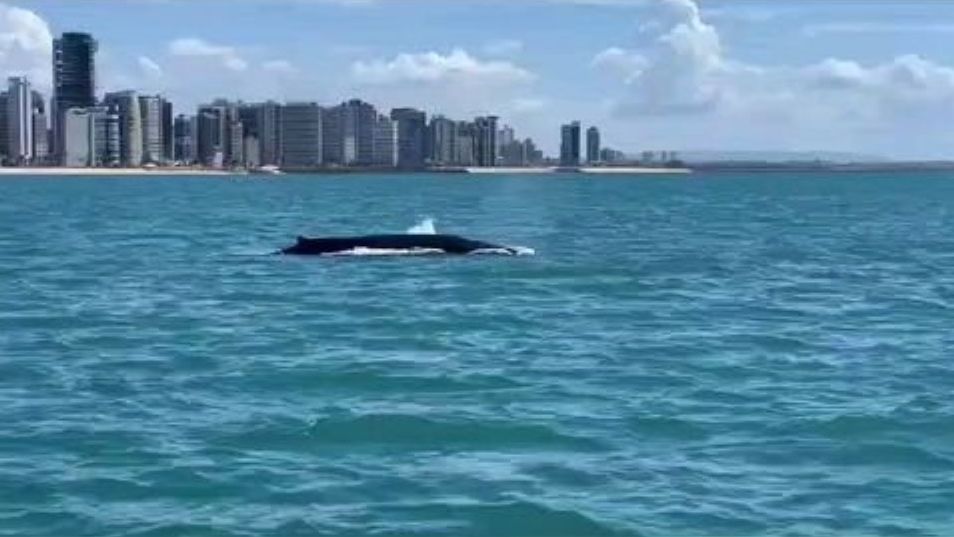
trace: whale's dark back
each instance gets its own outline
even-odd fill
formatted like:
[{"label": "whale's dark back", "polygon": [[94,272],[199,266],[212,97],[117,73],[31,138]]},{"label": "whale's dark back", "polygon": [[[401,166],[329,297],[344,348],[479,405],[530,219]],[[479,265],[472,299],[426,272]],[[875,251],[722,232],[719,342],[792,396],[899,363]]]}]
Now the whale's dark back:
[{"label": "whale's dark back", "polygon": [[387,250],[410,250],[417,249],[440,250],[448,254],[468,254],[478,250],[493,249],[505,249],[504,247],[485,242],[468,239],[456,235],[418,234],[402,234],[398,235],[373,235],[354,237],[339,237],[313,238],[299,237],[297,244],[282,251],[286,255],[319,255],[339,253],[361,248]]}]

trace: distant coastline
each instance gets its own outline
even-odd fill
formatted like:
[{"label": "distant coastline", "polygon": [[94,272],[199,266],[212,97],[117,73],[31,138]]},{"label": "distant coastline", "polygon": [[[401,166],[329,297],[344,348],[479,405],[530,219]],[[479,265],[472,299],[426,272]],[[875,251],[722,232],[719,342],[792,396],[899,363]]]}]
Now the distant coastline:
[{"label": "distant coastline", "polygon": [[725,161],[695,163],[680,167],[613,166],[587,167],[439,167],[420,169],[404,169],[369,167],[351,167],[278,170],[274,169],[222,169],[191,167],[115,168],[27,167],[0,167],[0,177],[34,176],[161,177],[175,176],[184,177],[210,177],[312,175],[358,175],[379,174],[400,175],[414,173],[485,176],[518,175],[553,176],[578,174],[604,176],[625,175],[668,176],[698,173],[858,173],[862,172],[877,173],[924,171],[954,171],[954,162],[943,161],[931,162],[870,162],[848,163],[820,162],[753,162]]},{"label": "distant coastline", "polygon": [[21,176],[135,176],[139,177],[146,176],[226,176],[247,173],[243,171],[235,172],[227,170],[199,169],[191,168],[81,168],[59,167],[0,167],[0,177]]},{"label": "distant coastline", "polygon": [[689,168],[615,167],[588,167],[570,168],[548,167],[455,167],[408,170],[386,168],[327,168],[284,170],[235,170],[200,168],[167,167],[145,168],[81,168],[59,167],[0,167],[0,177],[5,176],[133,176],[137,177],[160,176],[237,176],[255,175],[270,176],[316,174],[326,175],[333,174],[351,175],[364,174],[391,174],[426,173],[476,175],[541,175],[564,174],[625,175],[639,174],[654,175],[660,174],[667,175],[692,173]]}]

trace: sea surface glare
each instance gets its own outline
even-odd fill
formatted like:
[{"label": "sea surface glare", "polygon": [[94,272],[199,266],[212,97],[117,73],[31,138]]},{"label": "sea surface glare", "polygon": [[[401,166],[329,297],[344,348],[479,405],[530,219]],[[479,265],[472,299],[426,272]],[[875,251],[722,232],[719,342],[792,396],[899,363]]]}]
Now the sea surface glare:
[{"label": "sea surface glare", "polygon": [[[501,536],[685,536],[954,535],[954,177],[940,173],[901,174],[697,175],[683,178],[481,177],[423,175],[222,179],[6,178],[0,184],[0,536],[271,536],[354,535]],[[442,232],[537,250],[527,257],[294,258],[269,255],[298,236],[402,232],[429,216]]]}]

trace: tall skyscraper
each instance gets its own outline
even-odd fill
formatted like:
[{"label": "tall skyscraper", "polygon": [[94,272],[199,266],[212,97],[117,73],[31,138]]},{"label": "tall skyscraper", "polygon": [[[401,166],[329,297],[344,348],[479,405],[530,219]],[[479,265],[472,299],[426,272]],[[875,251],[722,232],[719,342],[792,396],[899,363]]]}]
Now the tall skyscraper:
[{"label": "tall skyscraper", "polygon": [[224,146],[226,133],[222,130],[224,110],[212,106],[200,108],[197,115],[196,126],[196,141],[195,148],[197,163],[207,167],[222,167],[224,159]]},{"label": "tall skyscraper", "polygon": [[32,113],[33,131],[33,146],[34,162],[43,164],[47,163],[49,155],[49,134],[48,117],[43,96],[38,92],[34,90],[32,101],[33,109]]},{"label": "tall skyscraper", "polygon": [[102,149],[101,165],[111,167],[118,167],[121,165],[122,147],[122,141],[121,134],[122,128],[121,119],[116,109],[106,106],[105,109],[105,116],[99,120],[104,121],[105,143]]},{"label": "tall skyscraper", "polygon": [[[375,106],[357,99],[353,99],[334,107],[324,109],[322,118],[323,130],[323,160],[325,164],[335,166],[374,166],[374,132],[378,116]],[[289,140],[283,136],[281,144],[288,144]]]},{"label": "tall skyscraper", "polygon": [[185,164],[193,164],[196,160],[195,146],[194,144],[195,136],[196,116],[178,115],[174,121],[174,151],[173,160]]},{"label": "tall skyscraper", "polygon": [[586,153],[587,157],[586,159],[588,163],[597,163],[600,159],[601,142],[600,133],[597,127],[592,126],[587,130],[586,139],[587,149]]},{"label": "tall skyscraper", "polygon": [[499,119],[495,116],[477,117],[475,121],[476,134],[475,138],[476,146],[476,156],[477,166],[484,167],[492,167],[497,165],[497,140],[498,128],[497,123]]},{"label": "tall skyscraper", "polygon": [[374,162],[374,130],[377,120],[378,114],[374,106],[366,102],[354,98],[345,104],[344,144],[345,164],[359,166],[372,166]]},{"label": "tall skyscraper", "polygon": [[[345,164],[344,157],[344,134],[345,112],[344,105],[339,105],[322,109],[322,150],[323,164],[327,166],[341,166]],[[284,108],[282,111],[282,122],[284,122]],[[285,130],[283,127],[282,131],[283,135]]]},{"label": "tall skyscraper", "polygon": [[460,121],[456,123],[455,146],[454,164],[461,166],[473,166],[477,164],[477,158],[476,127],[472,122]]},{"label": "tall skyscraper", "polygon": [[399,136],[397,124],[386,116],[380,115],[377,119],[374,130],[373,137],[373,148],[374,152],[373,159],[373,165],[377,167],[385,167],[392,168],[398,165],[399,141]]},{"label": "tall skyscraper", "polygon": [[228,146],[230,150],[229,155],[228,166],[233,167],[244,167],[247,165],[245,157],[245,141],[244,126],[240,120],[234,118],[230,120],[228,128]]},{"label": "tall skyscraper", "polygon": [[409,169],[422,168],[425,164],[427,129],[426,113],[412,108],[396,108],[391,111],[390,119],[396,122],[398,131],[398,167]]},{"label": "tall skyscraper", "polygon": [[8,93],[5,91],[0,92],[0,164],[4,164],[7,159],[7,156],[9,144],[8,105]]},{"label": "tall skyscraper", "polygon": [[167,99],[163,99],[162,104],[162,146],[163,144],[162,159],[162,163],[170,163],[174,161],[174,114],[172,102]]},{"label": "tall skyscraper", "polygon": [[51,114],[53,121],[53,133],[54,151],[62,160],[61,139],[63,134],[62,119],[66,111],[72,108],[85,108],[94,106],[96,97],[95,68],[95,57],[99,44],[87,33],[65,33],[59,38],[53,41],[53,97],[51,101]]},{"label": "tall skyscraper", "polygon": [[[243,166],[244,141],[244,129],[241,128],[241,106],[235,103],[231,103],[225,99],[218,99],[209,105],[204,105],[199,108],[198,133],[199,142],[198,147],[199,159],[204,165],[213,166],[212,161],[218,162],[217,167]],[[236,136],[241,130],[243,134],[241,137]]]},{"label": "tall skyscraper", "polygon": [[280,105],[271,100],[258,106],[258,135],[260,150],[260,160],[262,166],[279,166],[282,150],[281,125],[282,109]]},{"label": "tall skyscraper", "polygon": [[139,95],[139,108],[141,119],[142,143],[142,163],[147,164],[159,164],[163,162],[164,147],[162,127],[163,117],[163,99],[159,96]]},{"label": "tall skyscraper", "polygon": [[498,155],[503,148],[513,144],[516,140],[514,129],[508,125],[503,125],[498,132],[497,141]]},{"label": "tall skyscraper", "polygon": [[323,161],[322,124],[322,110],[317,103],[289,103],[283,106],[282,113],[282,125],[283,153],[281,159],[283,168],[294,169],[314,169],[322,166]]},{"label": "tall skyscraper", "polygon": [[127,167],[138,167],[144,163],[144,147],[143,118],[140,105],[140,99],[136,91],[123,91],[105,95],[104,103],[110,108],[111,112],[117,115],[119,123],[120,161],[121,165]]},{"label": "tall skyscraper", "polygon": [[91,130],[91,114],[87,108],[69,108],[61,118],[60,146],[62,153],[62,165],[69,167],[89,167],[93,165],[93,143]]},{"label": "tall skyscraper", "polygon": [[562,166],[578,166],[580,162],[581,134],[581,127],[579,121],[576,121],[562,126],[561,131],[561,143],[560,162]]},{"label": "tall skyscraper", "polygon": [[436,116],[431,121],[429,129],[430,133],[429,135],[431,150],[429,157],[430,162],[439,166],[446,166],[455,164],[455,157],[456,127],[455,122],[442,116]]},{"label": "tall skyscraper", "polygon": [[24,77],[10,77],[8,82],[7,101],[7,158],[13,165],[25,165],[31,163],[33,159],[33,106],[32,102],[33,94],[28,80]]},{"label": "tall skyscraper", "polygon": [[244,139],[243,153],[245,168],[252,169],[261,167],[260,148],[258,137],[246,135]]}]

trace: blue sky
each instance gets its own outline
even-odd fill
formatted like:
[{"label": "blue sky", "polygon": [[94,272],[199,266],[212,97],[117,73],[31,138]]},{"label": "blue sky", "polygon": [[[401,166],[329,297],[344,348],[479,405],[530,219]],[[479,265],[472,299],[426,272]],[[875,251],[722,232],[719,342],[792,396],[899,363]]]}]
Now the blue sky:
[{"label": "blue sky", "polygon": [[0,73],[28,73],[41,88],[49,84],[49,48],[43,37],[69,30],[91,31],[100,41],[100,91],[129,88],[166,93],[183,109],[218,96],[248,99],[313,100],[330,104],[353,95],[383,106],[412,105],[458,117],[493,112],[551,152],[556,149],[559,123],[575,119],[602,127],[606,143],[630,152],[644,149],[711,150],[833,150],[911,158],[954,158],[954,1],[635,0],[0,0]]}]

